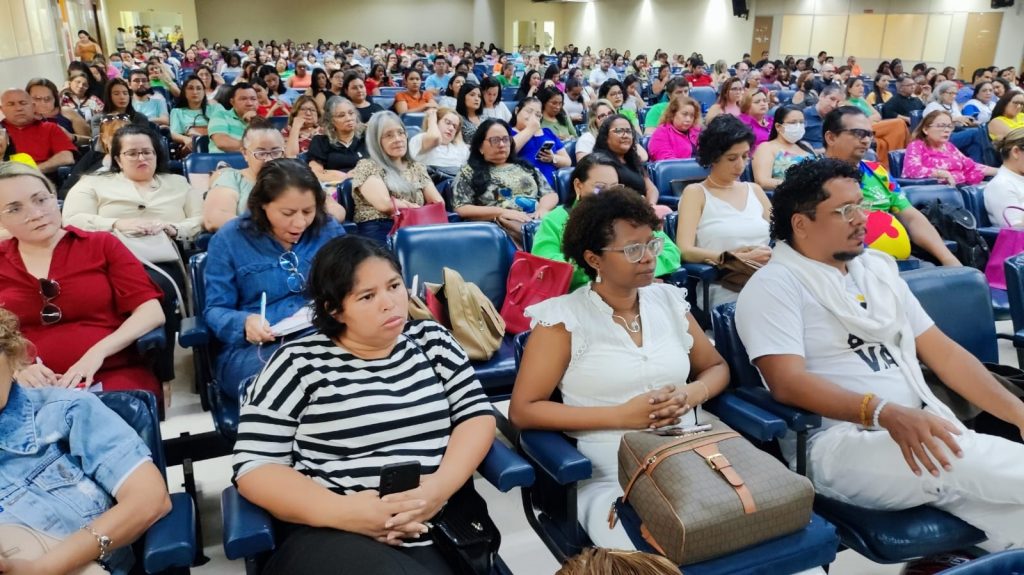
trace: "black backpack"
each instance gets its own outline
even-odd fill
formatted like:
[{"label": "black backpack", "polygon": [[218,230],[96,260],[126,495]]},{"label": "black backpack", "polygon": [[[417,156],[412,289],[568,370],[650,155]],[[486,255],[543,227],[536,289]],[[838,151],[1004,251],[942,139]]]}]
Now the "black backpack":
[{"label": "black backpack", "polygon": [[955,255],[963,265],[984,271],[989,257],[989,248],[986,242],[977,231],[977,223],[973,214],[964,208],[949,204],[944,204],[938,198],[923,206],[920,210],[944,240],[956,242],[957,247]]}]

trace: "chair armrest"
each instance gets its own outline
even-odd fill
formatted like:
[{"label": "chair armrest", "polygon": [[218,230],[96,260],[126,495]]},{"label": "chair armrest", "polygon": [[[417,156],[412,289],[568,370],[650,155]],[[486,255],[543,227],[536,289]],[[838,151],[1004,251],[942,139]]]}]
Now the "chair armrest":
[{"label": "chair armrest", "polygon": [[701,263],[688,263],[684,262],[680,266],[687,271],[688,275],[705,282],[713,282],[718,279],[718,269],[712,265]]},{"label": "chair armrest", "polygon": [[195,510],[191,496],[186,493],[175,493],[170,495],[172,506],[171,511],[147,530],[144,536],[143,551],[143,567],[147,573],[157,573],[176,568],[186,568],[191,565],[196,555],[197,547],[195,525],[196,521]]},{"label": "chair armrest", "polygon": [[782,404],[773,399],[767,388],[742,387],[735,390],[736,394],[742,399],[782,419],[790,430],[797,432],[802,432],[821,427],[821,416],[810,412]]},{"label": "chair armrest", "polygon": [[163,349],[167,348],[167,341],[165,329],[163,324],[146,333],[136,340],[136,348],[140,354],[145,355],[148,351]]},{"label": "chair armrest", "polygon": [[934,185],[944,184],[945,183],[933,178],[923,178],[919,179],[907,178],[894,178],[895,182],[901,186],[911,186]]},{"label": "chair armrest", "polygon": [[658,205],[663,205],[671,208],[675,211],[678,207],[680,198],[681,197],[673,195],[665,195],[659,194]]},{"label": "chair armrest", "polygon": [[502,492],[507,492],[516,487],[531,487],[535,479],[535,471],[524,458],[514,452],[502,442],[495,440],[478,468],[478,470],[484,478]]},{"label": "chair armrest", "polygon": [[1017,331],[1012,335],[1012,340],[1014,347],[1020,348],[1024,348],[1024,329]]},{"label": "chair armrest", "polygon": [[209,344],[211,336],[203,318],[199,316],[194,316],[182,319],[178,339],[180,345],[185,348],[191,348]]},{"label": "chair armrest", "polygon": [[778,439],[786,435],[788,428],[787,424],[779,417],[738,397],[729,391],[712,399],[706,403],[706,407],[728,425],[747,436],[762,442],[766,442]]},{"label": "chair armrest", "polygon": [[261,553],[273,550],[275,546],[272,519],[269,513],[242,497],[235,486],[231,486],[223,490],[221,499],[223,527],[223,543],[226,557],[231,560],[255,556]]},{"label": "chair armrest", "polygon": [[592,474],[591,462],[572,446],[566,438],[556,432],[531,430],[521,432],[519,445],[528,460],[534,463],[543,472],[561,485],[566,485],[590,478]]},{"label": "chair armrest", "polygon": [[683,287],[690,289],[696,285],[696,279],[693,278],[685,268],[681,267],[674,272],[661,276],[666,283],[669,283],[678,287]]},{"label": "chair armrest", "polygon": [[450,223],[457,223],[463,221],[461,217],[457,213],[453,212],[447,212],[447,216],[449,224]]}]

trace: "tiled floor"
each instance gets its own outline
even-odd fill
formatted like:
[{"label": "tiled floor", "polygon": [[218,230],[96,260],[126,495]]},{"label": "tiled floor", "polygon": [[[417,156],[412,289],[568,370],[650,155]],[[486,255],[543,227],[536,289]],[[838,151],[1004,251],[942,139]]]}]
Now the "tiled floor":
[{"label": "tiled floor", "polygon": [[[476,485],[488,502],[490,513],[502,532],[501,555],[515,574],[540,575],[554,573],[559,566],[526,522],[518,492],[500,493],[481,479]],[[220,493],[230,482],[230,458],[224,457],[197,463],[195,469],[200,497],[205,553],[210,561],[192,572],[202,575],[224,575],[245,573],[242,563],[226,560],[221,543],[220,514]],[[164,438],[175,437],[186,431],[194,434],[212,430],[213,426],[210,414],[202,411],[197,396],[189,391],[192,387],[192,367],[190,355],[179,349],[177,372],[179,377],[174,386],[173,404],[162,427]],[[897,575],[900,571],[901,565],[877,565],[852,551],[843,551],[830,568],[829,575]],[[1017,365],[1016,353],[1007,340],[999,340],[1001,363]],[[168,476],[172,491],[183,491],[181,466],[169,470]],[[1009,322],[999,322],[1000,332],[1009,332]]]}]

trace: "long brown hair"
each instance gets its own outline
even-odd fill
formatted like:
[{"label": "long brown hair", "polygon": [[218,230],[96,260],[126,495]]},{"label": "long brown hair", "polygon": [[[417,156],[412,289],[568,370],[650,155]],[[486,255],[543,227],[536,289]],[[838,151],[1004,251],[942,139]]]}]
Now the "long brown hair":
[{"label": "long brown hair", "polygon": [[679,568],[668,559],[662,556],[638,551],[627,551],[591,547],[586,548],[577,555],[569,559],[554,575],[680,575]]}]

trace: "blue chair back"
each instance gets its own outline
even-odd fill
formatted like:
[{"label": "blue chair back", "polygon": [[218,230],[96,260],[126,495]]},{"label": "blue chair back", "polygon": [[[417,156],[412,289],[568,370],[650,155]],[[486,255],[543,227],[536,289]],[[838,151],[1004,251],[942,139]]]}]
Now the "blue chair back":
[{"label": "blue chair back", "polygon": [[926,205],[935,199],[939,200],[944,204],[952,205],[961,208],[965,207],[963,198],[956,188],[945,185],[921,185],[917,186],[906,186],[902,188],[907,198],[913,206],[919,208]]},{"label": "blue chair back", "polygon": [[405,128],[407,138],[411,138],[421,133],[423,129],[419,126],[406,125]]},{"label": "blue chair back", "polygon": [[419,128],[422,126],[425,116],[425,114],[421,112],[408,112],[401,115],[402,121],[405,127],[414,127]]},{"label": "blue chair back", "polygon": [[[1004,262],[1004,266],[1010,310],[1010,315],[1014,333],[1020,333],[1024,328],[1024,254],[1019,254],[1008,258]],[[1015,345],[1020,345],[1014,337]]]},{"label": "blue chair back", "polygon": [[492,68],[486,64],[475,64],[473,67],[473,73],[477,78],[477,79],[482,81],[485,77],[489,77],[492,72]]},{"label": "blue chair back", "polygon": [[576,151],[577,140],[575,139],[565,144],[565,148],[566,152],[569,156],[571,161],[571,165],[574,166],[577,164]]},{"label": "blue chair back", "polygon": [[679,160],[666,160],[649,164],[650,177],[662,196],[681,196],[682,190],[688,184],[702,180],[707,177],[708,170],[699,165],[695,159],[683,159]]},{"label": "blue chair back", "polygon": [[522,228],[523,244],[523,248],[525,252],[532,252],[532,246],[535,235],[539,227],[540,223],[538,220],[532,220],[525,223]]},{"label": "blue chair back", "polygon": [[337,201],[346,211],[346,221],[353,221],[355,210],[354,200],[352,190],[352,184],[351,179],[346,179],[337,187]]},{"label": "blue chair back", "polygon": [[780,105],[785,105],[791,102],[792,98],[796,91],[789,89],[780,89],[777,93],[778,100]]},{"label": "blue chair back", "polygon": [[706,113],[708,109],[716,103],[717,99],[717,93],[712,87],[695,87],[690,89],[690,97],[694,99],[700,103],[702,111]]},{"label": "blue chair back", "polygon": [[663,219],[663,232],[670,238],[674,239],[676,236],[678,220],[678,212],[674,211],[665,216]]},{"label": "blue chair back", "polygon": [[901,276],[940,330],[983,362],[998,363],[999,359],[991,296],[985,276],[978,270],[970,268],[933,267],[904,272]]},{"label": "blue chair back", "polygon": [[399,229],[393,237],[393,250],[402,268],[406,285],[412,285],[413,276],[418,276],[420,282],[443,283],[443,267],[448,267],[459,272],[465,280],[476,284],[499,310],[505,298],[507,278],[516,247],[501,228],[489,222],[463,222],[439,226],[416,226]]},{"label": "blue chair back", "polygon": [[565,205],[572,204],[575,194],[572,184],[572,168],[560,168],[555,175],[555,190],[558,195],[560,204]]},{"label": "blue chair back", "polygon": [[216,154],[194,152],[185,158],[184,163],[185,176],[188,178],[195,174],[208,174],[213,172],[219,162],[225,162],[235,169],[243,169],[247,167],[246,161],[241,153],[214,153]]},{"label": "blue chair back", "polygon": [[962,186],[960,190],[966,208],[973,213],[976,219],[977,225],[980,228],[994,226],[990,220],[988,212],[985,205],[984,194],[984,184],[975,186]]},{"label": "blue chair back", "polygon": [[288,116],[272,116],[265,119],[269,122],[269,124],[279,131],[283,131],[288,125]]},{"label": "blue chair back", "polygon": [[914,110],[909,113],[910,123],[909,129],[912,131],[916,128],[923,118],[922,110]]},{"label": "blue chair back", "polygon": [[386,110],[391,110],[393,107],[395,99],[392,97],[378,96],[372,98],[372,102],[377,104]]},{"label": "blue chair back", "polygon": [[750,361],[744,345],[739,336],[735,321],[735,303],[729,303],[718,306],[712,310],[712,322],[716,348],[729,365],[733,382],[740,387],[757,388],[763,387],[761,377]]},{"label": "blue chair back", "polygon": [[102,403],[120,416],[130,427],[137,432],[151,452],[154,464],[164,475],[166,480],[166,461],[159,424],[159,414],[156,396],[150,392],[137,390],[105,392],[97,394]]},{"label": "blue chair back", "polygon": [[280,96],[280,98],[287,102],[289,105],[293,105],[296,100],[302,95],[304,94],[304,91],[297,89],[287,89],[285,93]]},{"label": "blue chair back", "polygon": [[518,87],[513,87],[509,86],[511,87],[506,87],[501,90],[501,97],[502,101],[506,101],[515,102],[517,91],[518,93]]},{"label": "blue chair back", "polygon": [[399,93],[403,92],[406,89],[402,87],[380,87],[379,90],[381,97],[391,98],[393,100],[395,96]]},{"label": "blue chair back", "polygon": [[906,149],[901,149],[899,150],[893,150],[888,152],[889,164],[889,168],[888,170],[890,175],[895,178],[902,178],[902,169]]}]

